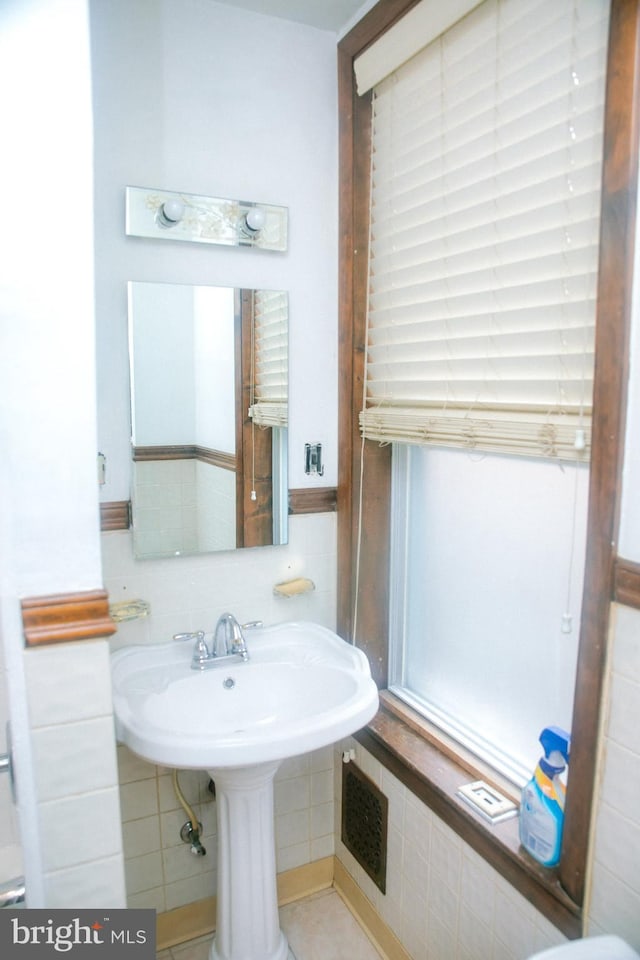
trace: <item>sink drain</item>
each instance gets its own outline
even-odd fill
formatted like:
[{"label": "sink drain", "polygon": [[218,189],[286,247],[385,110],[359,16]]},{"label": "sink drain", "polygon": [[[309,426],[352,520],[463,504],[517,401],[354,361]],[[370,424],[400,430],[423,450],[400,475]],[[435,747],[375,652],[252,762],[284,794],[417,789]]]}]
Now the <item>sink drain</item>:
[{"label": "sink drain", "polygon": [[223,687],[226,689],[232,689],[235,685],[236,681],[231,677],[227,677],[223,682]]}]

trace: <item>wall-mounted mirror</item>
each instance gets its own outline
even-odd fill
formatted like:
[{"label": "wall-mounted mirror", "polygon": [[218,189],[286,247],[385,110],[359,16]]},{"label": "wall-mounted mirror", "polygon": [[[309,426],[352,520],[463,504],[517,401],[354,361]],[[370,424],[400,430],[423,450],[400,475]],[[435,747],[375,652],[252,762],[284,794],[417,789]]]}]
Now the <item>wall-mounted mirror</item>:
[{"label": "wall-mounted mirror", "polygon": [[130,354],[133,474],[132,503],[134,554],[140,559],[287,543],[288,298],[286,292],[143,282],[129,282],[129,350]]}]

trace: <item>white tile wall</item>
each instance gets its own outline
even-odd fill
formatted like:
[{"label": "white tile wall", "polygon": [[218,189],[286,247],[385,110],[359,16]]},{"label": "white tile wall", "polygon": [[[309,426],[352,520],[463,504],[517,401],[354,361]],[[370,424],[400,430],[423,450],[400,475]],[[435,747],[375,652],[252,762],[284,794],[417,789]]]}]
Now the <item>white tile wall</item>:
[{"label": "white tile wall", "polygon": [[[187,816],[175,794],[171,771],[142,761],[121,744],[118,751],[123,834],[128,902],[129,907],[152,907],[161,912],[214,895],[216,891],[216,835],[215,800],[208,788],[209,776],[205,771],[179,771],[179,786],[203,827],[201,838],[207,852],[204,857],[194,856],[179,835]],[[333,853],[333,750],[329,748],[284,761],[277,773],[274,788],[277,868],[279,872],[308,863]],[[324,800],[328,790],[330,800]]]},{"label": "white tile wall", "polygon": [[[371,902],[382,919],[394,932],[410,955],[418,960],[524,960],[537,951],[564,942],[564,936],[474,851],[359,744],[349,738],[335,752],[335,806],[336,854]],[[378,889],[340,840],[340,822],[342,765],[341,751],[350,747],[356,750],[356,763],[378,786],[389,800],[387,883],[386,896]]]},{"label": "white tile wall", "polygon": [[637,733],[640,716],[640,611],[618,605],[614,610],[611,632],[611,666],[602,756],[601,786],[596,822],[588,932],[594,935],[598,933],[614,933],[624,938],[640,952],[640,874],[637,867],[640,860],[640,744]]},{"label": "white tile wall", "polygon": [[134,466],[133,508],[137,549],[141,555],[160,553],[169,554],[179,552],[187,552],[196,548],[198,539],[197,531],[196,461],[192,459],[182,460],[136,462]]},{"label": "white tile wall", "polygon": [[[327,514],[289,517],[289,545],[157,560],[134,560],[130,531],[117,531],[102,534],[104,583],[112,602],[138,598],[147,600],[151,606],[151,616],[143,620],[120,624],[117,634],[111,641],[112,648],[133,643],[166,642],[176,632],[204,629],[207,633],[212,630],[219,615],[229,608],[241,622],[260,619],[269,624],[286,620],[308,619],[335,629],[336,589],[336,514]],[[316,591],[293,598],[274,597],[272,588],[277,582],[300,576],[310,577],[316,585]]]},{"label": "white tile wall", "polygon": [[48,906],[89,907],[121,907],[125,905],[119,797],[111,703],[108,642],[100,641],[62,644],[27,650],[24,655],[36,783],[46,902]]}]

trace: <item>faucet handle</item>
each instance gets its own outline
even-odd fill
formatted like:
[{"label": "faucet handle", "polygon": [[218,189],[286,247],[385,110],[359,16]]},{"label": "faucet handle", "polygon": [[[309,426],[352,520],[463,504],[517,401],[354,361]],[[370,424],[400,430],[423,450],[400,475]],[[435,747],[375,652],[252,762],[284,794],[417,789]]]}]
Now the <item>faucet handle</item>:
[{"label": "faucet handle", "polygon": [[264,626],[264,622],[261,620],[252,620],[241,625],[241,629],[243,630],[247,629],[260,628]]},{"label": "faucet handle", "polygon": [[193,661],[201,662],[210,656],[209,650],[205,640],[205,632],[201,630],[194,632],[187,632],[175,634],[172,638],[176,641],[195,641],[195,645],[193,653]]},{"label": "faucet handle", "polygon": [[204,631],[197,631],[195,635],[196,644],[194,649],[193,656],[193,660],[201,660],[206,659],[211,655],[205,639],[205,635]]}]

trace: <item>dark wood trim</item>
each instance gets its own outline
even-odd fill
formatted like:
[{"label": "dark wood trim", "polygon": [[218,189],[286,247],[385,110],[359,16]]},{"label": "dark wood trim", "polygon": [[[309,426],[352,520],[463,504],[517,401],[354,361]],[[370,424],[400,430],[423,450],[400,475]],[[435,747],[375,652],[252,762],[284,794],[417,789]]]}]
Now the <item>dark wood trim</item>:
[{"label": "dark wood trim", "polygon": [[613,600],[618,603],[635,608],[640,610],[640,564],[617,557],[614,566]]},{"label": "dark wood trim", "polygon": [[385,33],[395,22],[403,17],[411,8],[421,1],[419,0],[382,0],[367,13],[340,42],[339,49],[349,60],[349,64],[381,35]]},{"label": "dark wood trim", "polygon": [[245,367],[243,356],[243,335],[246,324],[245,317],[251,306],[248,291],[236,288],[234,292],[234,375],[236,475],[235,491],[236,495],[236,548],[242,548],[244,544],[244,482],[245,462],[244,439],[244,404],[245,400],[243,386]]},{"label": "dark wood trim", "polygon": [[166,445],[134,446],[132,449],[132,458],[134,462],[194,459],[196,456],[196,446],[193,444],[185,444],[181,445]]},{"label": "dark wood trim", "polygon": [[240,348],[241,380],[236,382],[240,405],[237,409],[236,432],[238,458],[243,464],[242,471],[237,470],[236,497],[237,520],[236,545],[247,547],[273,544],[273,479],[272,428],[255,426],[250,416],[252,371],[251,367],[253,343],[252,332],[255,320],[255,290],[242,290],[240,298],[241,304],[241,337]]},{"label": "dark wood trim", "polygon": [[21,601],[23,626],[26,646],[31,647],[63,642],[79,641],[109,636],[116,632],[116,627],[109,614],[108,594],[104,589],[86,592],[63,594],[26,598]]},{"label": "dark wood trim", "polygon": [[129,500],[100,503],[100,528],[101,532],[130,529],[131,504]]},{"label": "dark wood trim", "polygon": [[192,445],[162,445],[133,447],[132,458],[135,462],[152,462],[157,461],[195,459],[220,468],[232,471],[236,471],[236,459],[235,454],[194,444]]},{"label": "dark wood trim", "polygon": [[[626,399],[631,281],[633,272],[638,150],[638,57],[639,5],[637,0],[612,0],[606,107],[600,264],[594,399],[594,431],[583,608],[573,723],[572,762],[569,774],[562,860],[558,875],[565,891],[578,908],[583,904],[595,773],[595,765],[617,532]],[[340,375],[338,529],[338,630],[346,639],[355,637],[367,652],[379,685],[386,682],[388,570],[389,454],[364,443],[365,496],[362,501],[363,546],[357,551],[360,455],[358,424],[364,344],[364,306],[366,294],[366,225],[368,221],[369,97],[356,97],[352,59],[414,5],[412,0],[381,0],[340,43],[338,53],[340,165]],[[366,599],[354,632],[353,615],[358,555],[360,563],[359,590]],[[398,755],[395,762],[401,767],[406,762]],[[637,596],[635,578],[631,596]]]},{"label": "dark wood trim", "polygon": [[520,848],[517,818],[494,825],[486,823],[471,811],[467,804],[456,795],[458,788],[476,778],[475,774],[443,752],[383,707],[367,727],[355,734],[355,738],[381,763],[495,869],[516,889],[571,939],[581,937],[580,911],[562,889],[556,871],[543,868]]},{"label": "dark wood trim", "polygon": [[233,472],[236,470],[236,458],[234,454],[215,449],[197,445],[195,449],[196,451],[196,459],[204,463]]},{"label": "dark wood trim", "polygon": [[638,67],[640,12],[637,0],[612,0],[611,9],[605,110],[599,277],[598,281],[592,443],[586,558],[572,731],[571,767],[568,776],[565,822],[559,877],[564,888],[577,904],[584,902],[591,821],[592,817],[601,706],[604,685],[615,550],[618,528],[626,409],[638,172]]},{"label": "dark wood trim", "polygon": [[337,504],[337,490],[333,487],[324,487],[320,488],[300,488],[290,489],[288,494],[289,508],[289,515],[297,515],[330,512],[335,512]]}]

